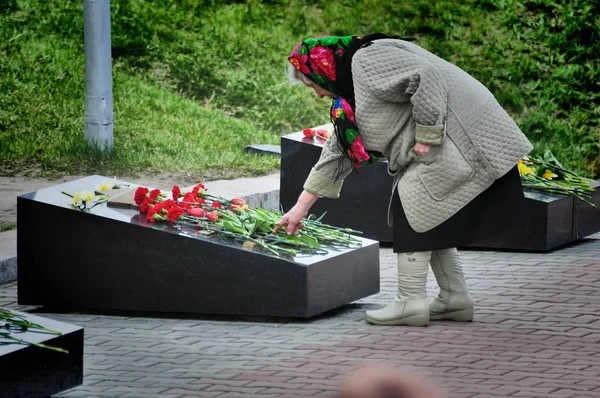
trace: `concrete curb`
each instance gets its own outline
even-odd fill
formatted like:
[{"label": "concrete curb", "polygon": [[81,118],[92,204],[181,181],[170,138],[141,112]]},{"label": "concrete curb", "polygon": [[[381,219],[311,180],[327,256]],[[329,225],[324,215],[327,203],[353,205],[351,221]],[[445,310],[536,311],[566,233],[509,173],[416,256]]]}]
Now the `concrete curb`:
[{"label": "concrete curb", "polygon": [[6,259],[0,260],[0,284],[2,284],[14,281],[17,279],[17,258],[15,257]]},{"label": "concrete curb", "polygon": [[17,234],[16,228],[8,231],[0,232],[0,284],[10,282],[16,280],[17,276],[16,240]]}]

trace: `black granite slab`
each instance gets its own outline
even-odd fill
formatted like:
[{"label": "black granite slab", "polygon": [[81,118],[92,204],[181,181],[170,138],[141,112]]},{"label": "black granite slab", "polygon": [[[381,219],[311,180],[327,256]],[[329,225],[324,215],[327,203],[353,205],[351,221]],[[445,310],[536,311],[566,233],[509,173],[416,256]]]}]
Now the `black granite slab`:
[{"label": "black granite slab", "polygon": [[[324,222],[334,225],[352,228],[363,232],[364,237],[382,242],[393,242],[393,229],[387,225],[387,213],[393,178],[387,173],[387,162],[379,162],[375,164],[360,168],[357,173],[352,173],[345,179],[339,199],[320,199],[311,207],[311,212],[319,215],[325,213]],[[283,210],[288,211],[295,203],[303,189],[303,185],[311,169],[319,158],[324,141],[304,137],[303,132],[299,132],[281,137],[280,200]]]},{"label": "black granite slab", "polygon": [[[571,196],[558,195],[532,190],[525,190],[526,203],[530,224],[529,228],[509,232],[471,244],[467,247],[476,248],[533,251],[549,251],[573,242],[600,231],[600,190],[592,191],[592,202],[598,207],[595,208],[578,199]],[[594,182],[591,187],[600,188],[600,182]]]},{"label": "black granite slab", "polygon": [[[28,345],[8,343],[6,339],[0,338],[0,396],[4,398],[24,398],[47,397],[83,384],[83,346],[84,330],[80,327],[25,313],[15,311],[30,321],[51,329],[64,333],[60,336],[52,334],[31,331],[21,332],[12,331],[12,335],[30,342],[46,344],[67,350],[69,353],[63,353]],[[7,331],[1,327],[0,331]]]},{"label": "black granite slab", "polygon": [[72,192],[83,189],[92,190],[107,178],[100,176],[93,176],[19,196],[17,200],[17,217],[18,303],[30,305],[46,305],[68,309],[79,308],[148,311],[309,317],[379,292],[379,248],[377,242],[363,238],[361,248],[332,251],[325,255],[301,255],[285,258],[258,251],[247,251],[240,242],[199,234],[189,228],[148,222],[133,209],[124,209],[99,205],[88,214],[70,208],[70,198],[61,194],[61,190]]},{"label": "black granite slab", "polygon": [[[600,231],[600,210],[572,197],[525,190],[527,208],[531,223],[530,228],[505,233],[492,238],[476,242],[468,246],[472,248],[535,251],[549,251]],[[383,242],[393,242],[392,228],[387,226],[387,209],[392,181],[387,171],[387,163],[382,162],[359,169],[359,173],[352,173],[344,182],[340,198],[335,200],[319,199],[311,209],[316,215],[327,211],[324,221],[330,224],[348,227],[363,231],[365,237]],[[281,172],[280,199],[283,209],[287,211],[293,206],[311,169],[318,160],[324,142],[307,138],[300,132],[281,137]],[[594,191],[592,195],[594,204],[600,209],[600,191]],[[600,187],[600,182],[594,182],[592,187]]]}]

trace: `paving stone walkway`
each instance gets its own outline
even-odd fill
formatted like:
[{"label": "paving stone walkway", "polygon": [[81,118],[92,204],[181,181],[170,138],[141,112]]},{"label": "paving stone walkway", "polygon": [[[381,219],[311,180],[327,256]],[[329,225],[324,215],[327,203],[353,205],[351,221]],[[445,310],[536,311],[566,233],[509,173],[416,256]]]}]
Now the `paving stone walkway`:
[{"label": "paving stone walkway", "polygon": [[[382,288],[380,293],[310,320],[221,316],[174,317],[149,314],[111,313],[58,314],[16,304],[17,283],[0,285],[0,306],[29,311],[58,320],[85,327],[84,385],[59,395],[66,397],[220,397],[331,397],[347,373],[356,367],[379,362],[405,366],[428,376],[453,398],[513,397],[539,398],[600,397],[600,235],[565,248],[546,254],[476,251],[461,251],[466,276],[476,302],[476,320],[471,323],[436,322],[425,328],[370,326],[363,321],[363,311],[379,307],[393,297],[395,288],[395,257],[390,248],[381,248]],[[431,273],[428,288],[430,296],[437,292]]]}]

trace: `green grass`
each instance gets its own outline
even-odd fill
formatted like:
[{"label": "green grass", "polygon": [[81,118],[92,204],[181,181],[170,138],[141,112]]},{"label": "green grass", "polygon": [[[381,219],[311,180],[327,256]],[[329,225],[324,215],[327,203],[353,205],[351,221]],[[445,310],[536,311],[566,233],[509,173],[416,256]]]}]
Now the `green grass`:
[{"label": "green grass", "polygon": [[454,0],[398,2],[391,0],[349,1],[309,1],[111,0],[115,121],[115,150],[107,155],[87,148],[83,141],[84,82],[82,1],[4,0],[0,6],[0,169],[17,172],[22,165],[35,164],[48,173],[93,173],[109,175],[146,171],[188,171],[214,177],[265,173],[278,167],[278,159],[242,153],[245,145],[253,143],[279,143],[279,136],[327,121],[329,102],[316,99],[307,88],[286,85],[286,56],[303,37],[321,34],[361,34],[378,31],[418,38],[417,43],[468,71],[489,87],[535,145],[534,155],[550,148],[565,165],[589,176],[600,176],[599,148],[600,80],[600,10],[598,4],[582,0],[565,1]]}]

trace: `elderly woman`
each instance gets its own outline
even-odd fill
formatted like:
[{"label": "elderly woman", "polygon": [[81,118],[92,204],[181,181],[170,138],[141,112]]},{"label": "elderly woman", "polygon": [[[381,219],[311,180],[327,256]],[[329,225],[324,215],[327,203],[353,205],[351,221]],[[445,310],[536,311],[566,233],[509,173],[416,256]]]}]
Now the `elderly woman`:
[{"label": "elderly woman", "polygon": [[[306,181],[295,206],[283,216],[278,227],[294,235],[302,225],[301,221],[318,198],[338,198],[344,178],[351,172],[376,161],[387,160],[388,172],[394,175],[388,220],[394,227],[394,251],[397,255],[398,293],[394,300],[383,309],[366,312],[366,320],[372,324],[426,326],[430,320],[441,319],[468,321],[473,320],[473,302],[466,284],[456,248],[520,226],[526,218],[523,193],[516,163],[532,149],[532,145],[486,87],[464,71],[409,41],[379,34],[364,37],[334,36],[310,38],[302,41],[289,57],[293,77],[314,90],[318,97],[332,97],[331,119],[336,132],[329,139]],[[440,288],[438,296],[429,304],[425,293],[429,265],[433,271]]]}]

